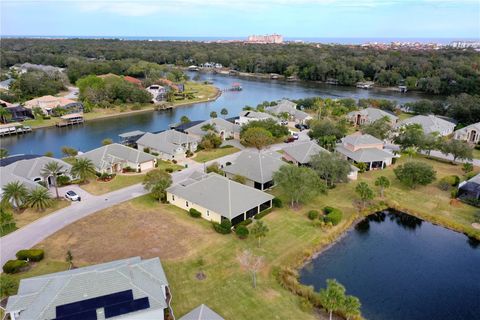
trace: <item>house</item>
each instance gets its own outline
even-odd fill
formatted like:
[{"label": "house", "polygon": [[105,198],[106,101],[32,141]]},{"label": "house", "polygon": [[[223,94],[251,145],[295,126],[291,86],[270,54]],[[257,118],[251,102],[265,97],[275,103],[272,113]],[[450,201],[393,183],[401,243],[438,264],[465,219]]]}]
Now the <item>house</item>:
[{"label": "house", "polygon": [[171,314],[170,302],[171,298],[168,282],[159,258],[147,259],[143,260],[139,257],[125,259],[29,278],[21,279],[17,294],[9,297],[6,307],[6,313],[14,320],[73,319],[164,319],[166,313]]},{"label": "house", "polygon": [[266,112],[273,114],[281,118],[283,114],[289,114],[289,120],[296,122],[295,123],[304,124],[313,118],[307,113],[297,109],[297,104],[291,101],[285,99],[280,101],[274,106],[265,108]]},{"label": "house", "polygon": [[24,106],[20,105],[13,105],[9,104],[11,105],[5,107],[10,113],[12,117],[11,120],[16,121],[23,121],[27,119],[33,119],[34,117],[31,109],[25,108]]},{"label": "house", "polygon": [[149,154],[117,143],[106,145],[101,147],[76,156],[76,158],[83,159],[88,159],[92,161],[97,172],[104,173],[109,173],[111,174],[121,172],[125,169],[130,168],[138,172],[143,172],[155,168],[155,166],[157,161],[155,156]]},{"label": "house", "polygon": [[165,87],[156,84],[152,85],[151,85],[145,89],[152,95],[152,102],[155,103],[164,100],[166,97],[166,91]]},{"label": "house", "polygon": [[225,320],[221,316],[214,312],[214,311],[204,304],[201,304],[201,305],[191,311],[185,315],[178,319],[181,320]]},{"label": "house", "polygon": [[35,108],[40,108],[45,115],[52,115],[53,109],[60,108],[69,109],[69,113],[72,112],[76,112],[83,111],[83,105],[80,103],[73,100],[62,97],[57,97],[49,95],[44,96],[26,101],[24,105],[28,109],[32,110]]},{"label": "house", "polygon": [[241,129],[239,125],[233,123],[221,118],[212,118],[197,124],[184,130],[187,134],[192,135],[201,139],[205,135],[212,131],[204,129],[209,126],[214,127],[214,132],[220,136],[223,140],[230,139],[240,139],[240,133]]},{"label": "house", "polygon": [[166,190],[167,194],[167,200],[172,204],[184,210],[197,209],[201,214],[202,218],[219,223],[227,218],[234,225],[254,216],[260,212],[272,207],[272,202],[273,196],[264,192],[231,180],[215,173],[204,174],[199,172],[196,172],[187,179],[170,187]]},{"label": "house", "polygon": [[455,131],[454,134],[454,139],[465,141],[469,143],[475,144],[479,144],[480,142],[480,122],[478,122],[465,127]]},{"label": "house", "polygon": [[480,174],[477,174],[477,175],[470,179],[459,184],[458,197],[460,199],[465,201],[466,202],[470,203],[475,204],[480,207]]},{"label": "house", "polygon": [[285,164],[281,159],[281,155],[275,152],[262,152],[245,150],[241,152],[231,165],[228,165],[223,168],[224,173],[229,179],[233,179],[237,176],[241,176],[245,178],[245,185],[261,190],[269,189],[274,185],[273,174],[280,169],[281,166]]},{"label": "house", "polygon": [[149,149],[151,153],[158,153],[160,158],[167,160],[184,160],[186,157],[186,152],[189,151],[193,153],[197,150],[199,140],[197,137],[174,130],[167,130],[156,134],[150,133],[146,133],[136,141],[137,147],[140,150],[144,150]]},{"label": "house", "polygon": [[55,73],[62,72],[64,69],[57,67],[49,65],[36,64],[28,63],[22,63],[24,64],[12,66],[10,69],[14,70],[20,74],[22,74],[32,70],[35,71],[42,71],[49,74],[53,74]]},{"label": "house", "polygon": [[367,170],[382,169],[392,164],[392,160],[395,156],[390,152],[384,150],[384,142],[368,134],[360,134],[356,133],[348,136],[342,139],[342,143],[337,144],[335,151],[342,154],[346,159],[355,163],[366,163],[367,167]]},{"label": "house", "polygon": [[369,107],[364,109],[351,112],[347,114],[347,118],[348,118],[350,122],[354,123],[355,126],[359,126],[371,123],[383,118],[388,118],[389,122],[392,127],[397,123],[398,117],[391,113],[377,108]]},{"label": "house", "polygon": [[[318,145],[315,141],[311,140],[312,141],[297,142],[287,147],[283,148],[283,157],[286,161],[291,162],[295,165],[300,166],[309,166],[312,157],[322,152],[330,153],[329,151]],[[352,165],[351,170],[348,176],[349,180],[357,180],[358,172],[358,168]]]},{"label": "house", "polygon": [[119,135],[121,142],[121,144],[128,146],[132,146],[136,147],[136,143],[138,139],[142,137],[145,133],[144,131],[136,130],[132,131],[131,131],[120,134]]},{"label": "house", "polygon": [[243,125],[250,122],[251,121],[260,121],[267,120],[271,119],[275,121],[279,121],[280,120],[276,117],[264,112],[255,111],[251,110],[245,110],[247,111],[243,111],[239,114],[239,118],[235,120],[235,123],[239,125]]},{"label": "house", "polygon": [[128,82],[136,85],[140,87],[142,87],[142,81],[136,78],[129,76],[123,76],[124,80]]},{"label": "house", "polygon": [[[72,178],[70,171],[73,166],[62,160],[46,156],[30,155],[16,155],[18,156],[13,156],[0,160],[0,169],[9,173],[12,177],[16,177],[24,183],[25,179],[35,184],[42,183],[47,187],[53,186],[54,181],[51,176],[44,176],[42,171],[49,162],[56,162],[62,167],[62,171],[60,175],[64,175]],[[2,177],[0,183],[2,186],[7,183]],[[8,178],[10,183],[12,179]],[[30,182],[29,185],[33,185]]]},{"label": "house", "polygon": [[429,134],[435,132],[439,133],[442,136],[447,136],[453,133],[456,124],[454,123],[433,115],[418,115],[401,121],[397,123],[396,128],[399,129],[404,126],[414,124],[418,124],[422,127],[425,134]]}]

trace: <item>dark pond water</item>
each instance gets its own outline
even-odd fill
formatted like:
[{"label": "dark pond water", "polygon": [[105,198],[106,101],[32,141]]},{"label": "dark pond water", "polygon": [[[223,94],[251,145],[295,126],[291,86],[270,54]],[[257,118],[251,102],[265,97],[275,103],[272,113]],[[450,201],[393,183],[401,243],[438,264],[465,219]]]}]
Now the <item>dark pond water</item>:
[{"label": "dark pond water", "polygon": [[30,154],[42,154],[50,150],[60,157],[60,150],[62,146],[70,146],[82,151],[86,151],[99,146],[104,138],[118,139],[118,134],[133,130],[156,131],[167,129],[169,124],[177,122],[181,116],[186,115],[192,120],[200,120],[208,118],[211,111],[219,111],[225,107],[229,110],[229,116],[236,116],[245,105],[255,106],[264,101],[270,101],[285,98],[297,99],[312,96],[318,96],[336,98],[340,97],[363,98],[383,98],[395,100],[402,103],[419,99],[426,96],[413,93],[402,94],[393,92],[387,92],[318,84],[311,84],[289,83],[282,81],[277,81],[248,79],[209,74],[202,74],[200,78],[212,80],[214,85],[221,89],[229,88],[233,82],[240,82],[244,90],[240,92],[225,92],[214,102],[197,104],[166,111],[153,112],[88,122],[81,126],[66,128],[50,128],[34,130],[34,132],[26,135],[8,137],[0,139],[1,146],[8,149],[11,154],[25,153]]},{"label": "dark pond water", "polygon": [[465,320],[480,319],[480,246],[478,242],[467,238],[466,236],[401,213],[386,212],[373,215],[365,219],[337,243],[314,259],[301,270],[300,279],[303,284],[313,285],[317,291],[324,287],[326,279],[335,278],[347,288],[347,293],[358,297],[362,303],[362,313],[367,319],[404,320],[448,319]]}]

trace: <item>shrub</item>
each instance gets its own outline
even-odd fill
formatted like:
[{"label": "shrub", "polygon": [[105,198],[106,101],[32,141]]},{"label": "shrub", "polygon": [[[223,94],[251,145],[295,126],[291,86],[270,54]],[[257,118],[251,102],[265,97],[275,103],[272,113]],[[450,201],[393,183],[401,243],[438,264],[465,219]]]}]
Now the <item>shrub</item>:
[{"label": "shrub", "polygon": [[318,218],[319,216],[319,212],[316,210],[310,210],[307,215],[310,220],[314,220]]},{"label": "shrub", "polygon": [[342,218],[342,211],[336,208],[330,207],[329,208],[328,206],[324,208],[324,212],[326,215],[324,219],[324,220],[327,224],[330,223],[333,225],[337,225],[341,222]]},{"label": "shrub", "polygon": [[449,184],[449,186],[457,186],[459,184],[460,180],[460,178],[458,176],[454,175],[449,175],[451,176],[446,176],[441,179],[440,182],[440,183],[444,182]]},{"label": "shrub", "polygon": [[155,156],[159,156],[159,153],[155,152],[151,152],[151,155]]},{"label": "shrub", "polygon": [[146,147],[144,149],[143,147],[143,152],[148,153],[150,153],[150,148]]},{"label": "shrub", "polygon": [[270,209],[267,209],[261,212],[256,215],[255,214],[255,219],[260,219],[272,212],[272,208],[268,208]]},{"label": "shrub", "polygon": [[8,260],[3,266],[3,271],[8,274],[18,273],[19,271],[29,265],[28,264],[26,261],[22,260]]},{"label": "shrub", "polygon": [[355,165],[359,170],[360,173],[364,173],[367,169],[367,164],[363,162],[359,162],[361,163],[356,163]]},{"label": "shrub", "polygon": [[438,184],[438,188],[443,191],[448,191],[450,188],[450,183],[446,182],[448,181],[443,181],[441,180]]},{"label": "shrub", "polygon": [[0,295],[1,297],[8,296],[16,294],[16,293],[18,289],[18,283],[13,277],[5,275],[3,275],[0,279]]},{"label": "shrub", "polygon": [[231,162],[226,162],[226,164],[224,165],[228,166],[232,164]]},{"label": "shrub", "polygon": [[189,150],[186,151],[186,156],[187,158],[193,156],[193,152]]},{"label": "shrub", "polygon": [[246,239],[248,237],[249,233],[249,231],[247,227],[243,225],[237,225],[235,229],[235,232],[237,236],[241,239]]},{"label": "shrub", "polygon": [[173,168],[166,168],[165,171],[169,173],[172,173],[174,171]]},{"label": "shrub", "polygon": [[16,253],[16,256],[18,260],[26,260],[33,261],[37,262],[42,260],[44,257],[44,250],[38,249],[30,249],[26,250],[21,250]]},{"label": "shrub", "polygon": [[451,198],[453,199],[457,198],[458,194],[458,190],[456,189],[452,189],[451,192]]},{"label": "shrub", "polygon": [[177,160],[173,159],[172,162],[173,164],[177,164]]},{"label": "shrub", "polygon": [[283,203],[281,199],[276,197],[272,200],[272,203],[273,207],[277,208],[281,208],[283,207]]},{"label": "shrub", "polygon": [[70,180],[71,181],[69,177],[64,175],[62,175],[57,177],[57,182],[58,186],[64,186],[70,184]]},{"label": "shrub", "polygon": [[253,221],[251,218],[249,218],[243,221],[238,224],[237,225],[237,226],[241,225],[246,226],[250,225]]},{"label": "shrub", "polygon": [[189,211],[190,216],[194,218],[200,218],[201,216],[201,212],[200,212],[197,210],[193,208],[192,207]]},{"label": "shrub", "polygon": [[215,231],[221,234],[229,234],[231,231],[232,224],[231,223],[229,220],[225,219],[219,224],[220,223],[213,222],[213,227]]}]

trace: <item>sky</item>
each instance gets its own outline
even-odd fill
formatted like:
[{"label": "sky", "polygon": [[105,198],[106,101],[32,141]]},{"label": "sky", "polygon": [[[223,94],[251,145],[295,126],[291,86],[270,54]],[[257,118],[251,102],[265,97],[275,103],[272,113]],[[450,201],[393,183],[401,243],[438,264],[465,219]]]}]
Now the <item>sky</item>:
[{"label": "sky", "polygon": [[480,0],[119,0],[82,1],[74,0],[0,0],[0,35],[77,36],[114,36],[171,37],[244,37],[250,34],[264,34],[277,33],[289,38],[302,37],[333,38],[461,38],[480,39]]}]

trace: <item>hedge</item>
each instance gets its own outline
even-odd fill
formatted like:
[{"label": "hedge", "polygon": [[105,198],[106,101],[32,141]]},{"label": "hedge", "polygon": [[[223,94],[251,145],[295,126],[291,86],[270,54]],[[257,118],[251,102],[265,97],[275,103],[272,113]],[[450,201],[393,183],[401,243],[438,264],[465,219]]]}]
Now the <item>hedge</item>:
[{"label": "hedge", "polygon": [[200,212],[197,210],[193,208],[192,207],[189,211],[190,216],[194,218],[200,218],[201,216],[201,212]]},{"label": "hedge", "polygon": [[21,250],[16,253],[16,256],[18,260],[26,260],[33,261],[37,262],[42,260],[44,257],[44,250],[38,249],[30,249],[26,250]]},{"label": "hedge", "polygon": [[341,222],[342,218],[342,211],[336,208],[330,207],[328,206],[324,208],[324,212],[326,215],[324,219],[325,222],[331,222],[333,226],[334,225],[338,225]]},{"label": "hedge", "polygon": [[237,236],[241,239],[246,239],[248,237],[249,233],[249,231],[247,227],[243,225],[237,225],[235,229],[235,232]]},{"label": "hedge", "polygon": [[277,208],[281,208],[283,207],[283,203],[282,200],[276,197],[272,200],[272,203],[273,207]]},{"label": "hedge", "polygon": [[28,262],[27,262],[23,260],[8,260],[3,266],[3,271],[8,274],[11,274],[19,272],[21,269],[27,266],[28,266]]},{"label": "hedge", "polygon": [[454,175],[449,175],[451,176],[446,176],[441,179],[440,182],[441,183],[447,183],[451,186],[454,187],[458,185],[460,181],[460,178],[458,176]]},{"label": "hedge", "polygon": [[256,215],[255,214],[255,219],[260,219],[272,212],[272,208],[268,208],[270,209],[267,209],[261,212]]},{"label": "hedge", "polygon": [[215,222],[213,222],[213,227],[215,231],[221,234],[229,234],[231,231],[232,224],[231,223],[229,220],[223,220],[220,224]]},{"label": "hedge", "polygon": [[250,225],[253,221],[251,218],[249,218],[243,221],[238,224],[237,223],[237,227],[241,225],[246,226]]}]

